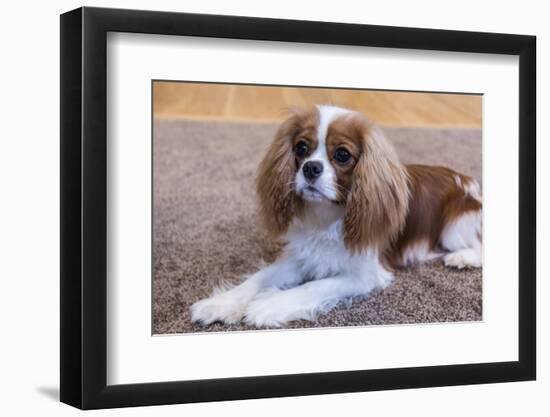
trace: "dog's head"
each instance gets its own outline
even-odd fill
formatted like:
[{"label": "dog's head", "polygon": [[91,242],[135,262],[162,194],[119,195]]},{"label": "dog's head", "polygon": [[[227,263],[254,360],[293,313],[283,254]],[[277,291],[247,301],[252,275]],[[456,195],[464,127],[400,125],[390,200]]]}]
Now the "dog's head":
[{"label": "dog's head", "polygon": [[279,128],[273,141],[260,165],[257,180],[257,189],[260,200],[261,215],[270,232],[276,236],[285,232],[293,218],[302,214],[305,206],[309,204],[339,205],[344,207],[343,234],[346,246],[353,251],[359,251],[368,247],[382,248],[393,240],[403,226],[408,207],[408,188],[406,171],[399,161],[394,150],[379,129],[373,125],[360,113],[333,106],[316,106],[308,109],[295,109]]}]

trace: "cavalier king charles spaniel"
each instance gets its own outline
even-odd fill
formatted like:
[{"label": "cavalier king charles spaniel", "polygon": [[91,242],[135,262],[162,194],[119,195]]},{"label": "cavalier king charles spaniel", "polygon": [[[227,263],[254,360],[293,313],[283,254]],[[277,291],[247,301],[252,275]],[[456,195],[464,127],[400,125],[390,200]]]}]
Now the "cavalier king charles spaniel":
[{"label": "cavalier king charles spaniel", "polygon": [[328,311],[340,303],[388,286],[392,280],[392,271],[400,267],[440,259],[449,267],[461,268],[482,267],[482,204],[479,184],[473,178],[444,167],[401,163],[394,150],[381,131],[360,113],[333,106],[316,106],[309,109],[294,109],[289,117],[279,128],[259,167],[256,184],[260,202],[260,216],[273,237],[283,236],[286,244],[278,260],[248,277],[239,285],[217,289],[212,296],[197,302],[191,308],[192,320],[205,325],[215,322],[234,323],[241,321],[257,327],[279,327],[292,320],[314,320],[318,314]]}]

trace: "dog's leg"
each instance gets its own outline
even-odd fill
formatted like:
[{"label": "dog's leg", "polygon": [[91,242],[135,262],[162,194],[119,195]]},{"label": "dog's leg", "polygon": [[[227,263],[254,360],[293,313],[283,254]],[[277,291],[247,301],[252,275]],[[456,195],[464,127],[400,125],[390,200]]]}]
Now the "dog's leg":
[{"label": "dog's leg", "polygon": [[446,227],[442,234],[441,240],[441,244],[446,250],[451,251],[443,259],[446,266],[458,268],[478,268],[482,266],[481,220],[481,210],[463,214],[452,223]]},{"label": "dog's leg", "polygon": [[300,286],[283,291],[269,290],[260,293],[248,306],[245,313],[245,323],[259,327],[278,327],[287,322],[301,319],[314,320],[319,313],[327,312],[338,304],[341,300],[352,297],[367,294],[375,288],[383,288],[391,282],[392,275],[380,266],[374,275],[361,276],[341,275],[308,282]]},{"label": "dog's leg", "polygon": [[291,260],[287,259],[278,261],[273,264],[262,269],[249,277],[240,284],[228,289],[220,288],[214,291],[212,296],[194,303],[191,307],[192,321],[207,325],[217,321],[221,321],[227,323],[234,323],[240,321],[249,302],[263,289],[269,287],[282,287],[294,285],[300,283],[302,279],[298,266]]}]

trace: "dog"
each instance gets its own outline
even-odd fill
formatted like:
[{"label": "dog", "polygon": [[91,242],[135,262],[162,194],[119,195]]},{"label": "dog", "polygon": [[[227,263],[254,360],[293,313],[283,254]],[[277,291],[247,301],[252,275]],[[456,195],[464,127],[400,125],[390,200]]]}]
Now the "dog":
[{"label": "dog", "polygon": [[482,202],[479,184],[472,178],[445,167],[402,164],[381,130],[359,112],[329,105],[318,105],[307,109],[294,109],[282,124],[259,166],[256,185],[259,202],[259,214],[272,237],[284,237],[286,243],[278,260],[253,274],[236,286],[217,289],[211,297],[199,301],[191,306],[191,319],[206,326],[214,322],[235,323],[242,321],[256,327],[279,327],[293,320],[314,320],[340,303],[388,286],[397,268],[441,259],[450,268],[479,268],[482,264]]}]

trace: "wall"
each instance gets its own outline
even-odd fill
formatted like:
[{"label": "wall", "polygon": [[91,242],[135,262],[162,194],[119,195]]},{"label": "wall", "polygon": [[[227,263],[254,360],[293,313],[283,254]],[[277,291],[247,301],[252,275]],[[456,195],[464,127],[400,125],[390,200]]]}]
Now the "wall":
[{"label": "wall", "polygon": [[[2,42],[2,93],[0,102],[2,118],[2,144],[0,177],[3,200],[0,206],[1,266],[0,316],[2,323],[2,338],[0,359],[2,400],[0,406],[3,415],[77,415],[75,409],[57,403],[58,381],[58,354],[59,194],[58,93],[59,89],[58,16],[61,12],[80,6],[81,2],[62,0],[55,2],[9,2],[3,5]],[[160,0],[154,1],[102,1],[88,0],[86,5],[303,19],[532,34],[538,35],[539,144],[543,145],[539,154],[539,259],[550,250],[549,219],[540,217],[540,212],[550,212],[549,190],[542,194],[541,182],[550,180],[550,165],[542,167],[540,162],[550,158],[548,145],[540,143],[549,133],[548,120],[541,120],[550,93],[547,81],[539,76],[549,72],[550,34],[543,2],[527,0],[521,2],[479,1],[442,2],[438,1],[361,2],[344,0],[323,4],[319,2],[273,1],[269,2],[208,0],[188,2]],[[550,310],[549,303],[540,302],[549,296],[549,265],[539,262],[539,380],[535,382],[293,398],[104,411],[93,415],[202,415],[206,416],[291,415],[312,414],[329,416],[345,413],[380,415],[462,416],[467,415],[548,415],[548,400],[550,369],[548,359],[550,328],[547,321]]]}]

